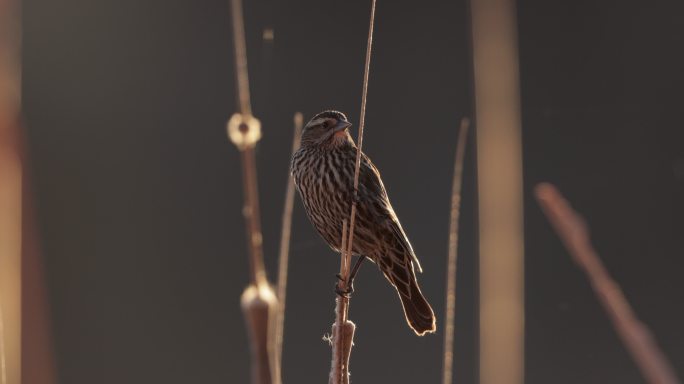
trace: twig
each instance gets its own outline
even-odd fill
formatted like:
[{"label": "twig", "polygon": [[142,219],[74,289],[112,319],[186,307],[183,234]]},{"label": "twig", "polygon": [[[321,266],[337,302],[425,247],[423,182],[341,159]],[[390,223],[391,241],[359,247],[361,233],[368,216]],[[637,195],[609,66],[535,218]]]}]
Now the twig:
[{"label": "twig", "polygon": [[599,300],[611,319],[618,334],[637,365],[648,382],[654,384],[673,384],[680,383],[666,358],[653,339],[647,327],[639,321],[617,283],[611,277],[591,244],[588,230],[582,218],[577,214],[554,186],[547,183],[541,183],[536,188],[536,197],[556,232],[575,261],[586,273]]},{"label": "twig", "polygon": [[451,384],[453,375],[454,320],[455,316],[456,284],[458,236],[463,170],[464,157],[467,140],[467,134],[469,126],[469,119],[463,118],[461,122],[455,158],[453,181],[451,200],[451,209],[449,234],[446,305],[443,362],[443,384]]},{"label": "twig", "polygon": [[[277,297],[279,301],[279,308],[276,329],[276,358],[279,363],[278,367],[282,367],[282,350],[286,300],[286,293],[288,273],[288,266],[291,232],[292,216],[294,201],[294,185],[293,178],[289,175],[282,218],[280,247],[279,256],[279,263]],[[303,115],[298,111],[294,116],[294,128],[292,150],[293,155],[300,146],[300,139],[303,122]]]},{"label": "twig", "polygon": [[[353,245],[354,230],[358,196],[358,188],[366,109],[368,84],[376,4],[376,0],[372,0],[371,7],[364,72],[357,148],[354,182],[354,198],[352,202],[348,240],[346,234],[346,221],[343,222],[343,232],[341,248],[341,265],[340,272],[342,279],[338,283],[338,287],[343,291],[347,291],[349,287],[349,276]],[[330,379],[330,384],[349,384],[348,368],[355,327],[353,323],[348,320],[348,310],[350,298],[347,294],[343,297],[338,297],[336,303],[336,321],[333,327],[333,358]]]}]

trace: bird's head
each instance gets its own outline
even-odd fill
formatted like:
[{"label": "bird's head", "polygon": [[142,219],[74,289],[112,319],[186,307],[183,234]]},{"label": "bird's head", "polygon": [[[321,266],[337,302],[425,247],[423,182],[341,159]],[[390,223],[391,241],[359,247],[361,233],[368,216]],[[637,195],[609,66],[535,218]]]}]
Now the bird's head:
[{"label": "bird's head", "polygon": [[347,129],[352,125],[343,113],[337,111],[329,110],[320,113],[316,115],[307,123],[302,132],[301,140],[302,146],[321,146],[332,147],[337,146],[352,140]]}]

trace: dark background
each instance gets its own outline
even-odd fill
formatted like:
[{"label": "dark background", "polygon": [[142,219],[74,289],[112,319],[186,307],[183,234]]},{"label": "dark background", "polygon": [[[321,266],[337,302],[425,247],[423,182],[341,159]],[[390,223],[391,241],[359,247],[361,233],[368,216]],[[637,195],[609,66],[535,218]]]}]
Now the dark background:
[{"label": "dark background", "polygon": [[[248,349],[239,302],[248,271],[241,207],[242,199],[238,151],[226,139],[224,124],[235,108],[229,1],[129,0],[24,0],[23,104],[46,264],[60,382],[69,384],[146,383],[247,383],[249,371]],[[584,278],[563,249],[532,198],[531,189],[539,181],[554,181],[590,223],[594,240],[607,265],[678,370],[684,377],[684,281],[681,277],[684,252],[684,27],[681,2],[531,0],[518,3],[524,146],[526,254],[526,383],[643,383]],[[449,195],[458,120],[473,113],[467,2],[463,1],[379,1],[364,148],[381,170],[394,205],[425,269],[420,282],[443,323]],[[306,117],[331,106],[358,120],[369,1],[297,1],[247,0],[245,8],[254,112],[263,122],[264,136],[257,149],[266,261],[272,279],[275,274],[280,218],[288,169],[293,112],[301,110]],[[358,279],[350,317],[359,325],[351,365],[355,383],[436,383],[440,379],[442,333],[417,339],[405,324],[397,298],[374,267],[365,266]],[[298,201],[295,208],[284,354],[284,378],[287,383],[318,383],[327,381],[331,349],[322,340],[333,320],[333,282],[340,261],[313,232]],[[470,139],[464,189],[456,325],[456,382],[475,383],[477,379],[477,295],[474,137]],[[262,44],[261,32],[267,24],[275,28],[275,45]]]}]

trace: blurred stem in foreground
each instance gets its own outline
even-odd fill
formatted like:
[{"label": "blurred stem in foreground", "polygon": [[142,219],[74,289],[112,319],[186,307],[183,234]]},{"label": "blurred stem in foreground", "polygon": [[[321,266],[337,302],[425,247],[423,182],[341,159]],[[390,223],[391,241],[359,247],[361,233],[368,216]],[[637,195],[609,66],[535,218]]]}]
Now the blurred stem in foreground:
[{"label": "blurred stem in foreground", "polygon": [[21,301],[22,231],[22,197],[23,172],[21,159],[19,121],[20,99],[19,22],[18,1],[0,1],[0,384],[21,384],[21,365],[22,305]]},{"label": "blurred stem in foreground", "polygon": [[590,241],[590,236],[584,221],[572,208],[568,202],[552,184],[542,183],[535,188],[536,197],[538,202],[568,251],[579,266],[586,274],[590,281],[598,299],[613,322],[613,326],[642,373],[647,382],[653,384],[675,384],[680,382],[676,377],[674,371],[666,358],[653,339],[647,327],[639,321],[617,283],[612,279],[592,245]]},{"label": "blurred stem in foreground", "polygon": [[5,105],[0,105],[0,384],[21,384],[21,369],[22,301],[22,206],[23,202],[22,195],[23,173],[19,150],[16,115],[10,115]]},{"label": "blurred stem in foreground", "polygon": [[252,384],[267,384],[280,383],[278,363],[276,358],[275,329],[277,313],[279,305],[275,292],[267,279],[264,268],[257,182],[256,162],[254,148],[261,136],[261,126],[259,120],[252,116],[249,87],[242,4],[241,0],[231,0],[237,94],[239,113],[235,113],[227,123],[228,136],[241,152],[242,171],[245,203],[243,209],[247,235],[247,243],[250,255],[250,283],[243,293],[241,299],[241,304],[249,332],[251,348]]},{"label": "blurred stem in foreground", "polygon": [[469,122],[468,118],[463,118],[461,121],[455,159],[451,201],[451,209],[450,218],[447,275],[446,302],[445,326],[443,360],[443,384],[451,384],[453,375],[453,356],[455,311],[458,243],[458,237],[460,209],[464,158],[466,147]]},{"label": "blurred stem in foreground", "polygon": [[472,49],[473,55],[478,192],[479,250],[479,323],[480,379],[482,384],[522,384],[524,380],[524,251],[523,228],[522,155],[516,11],[514,0],[471,0]]},{"label": "blurred stem in foreground", "polygon": [[55,382],[55,372],[50,325],[49,307],[46,294],[43,264],[34,217],[34,207],[32,195],[30,167],[25,136],[20,117],[21,105],[21,21],[20,2],[15,0],[0,1],[0,384],[50,384]]}]

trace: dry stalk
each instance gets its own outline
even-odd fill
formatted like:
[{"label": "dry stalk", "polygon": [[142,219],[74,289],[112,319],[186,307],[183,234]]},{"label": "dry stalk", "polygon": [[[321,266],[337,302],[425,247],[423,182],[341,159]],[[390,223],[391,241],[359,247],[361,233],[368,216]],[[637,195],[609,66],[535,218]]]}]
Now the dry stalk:
[{"label": "dry stalk", "polygon": [[568,251],[576,262],[589,278],[596,295],[611,319],[616,331],[647,381],[652,384],[675,384],[680,382],[677,378],[666,357],[659,348],[645,325],[639,321],[617,283],[612,279],[590,241],[589,233],[584,221],[573,209],[560,193],[552,184],[542,183],[536,187],[536,197],[544,212]]},{"label": "dry stalk", "polygon": [[[276,359],[278,362],[278,368],[282,367],[282,352],[286,299],[286,293],[288,273],[289,252],[290,244],[293,206],[295,191],[293,178],[289,175],[282,218],[280,247],[279,256],[279,263],[277,297],[279,301],[279,308],[276,329]],[[298,111],[294,116],[294,128],[292,148],[292,155],[296,152],[300,145],[300,139],[303,122],[303,115]]]},{"label": "dry stalk", "polygon": [[234,47],[235,67],[236,82],[238,101],[238,107],[241,113],[245,115],[252,115],[251,109],[249,83],[246,48],[246,41],[244,31],[244,25],[242,4],[242,0],[231,0],[231,5]]},{"label": "dry stalk", "polygon": [[276,357],[276,320],[279,306],[276,294],[266,277],[264,267],[262,245],[262,236],[260,224],[256,165],[254,148],[261,136],[261,129],[259,120],[252,116],[250,99],[242,4],[241,0],[231,0],[233,32],[235,55],[235,70],[239,112],[232,116],[227,125],[228,136],[241,152],[242,171],[245,203],[243,209],[246,226],[247,242],[250,255],[250,283],[243,293],[241,299],[241,304],[249,332],[252,367],[252,384],[267,384],[280,383],[278,361]]},{"label": "dry stalk", "polygon": [[[355,324],[348,320],[349,295],[345,296],[338,296],[336,300],[336,309],[335,307],[336,320],[332,328],[332,355],[331,370],[329,378],[329,384],[349,384],[349,361],[355,328]],[[346,278],[350,271],[349,264],[344,262],[345,258],[341,257],[340,275],[344,278],[338,281],[338,288],[342,290],[346,289]],[[347,221],[343,219],[343,226],[341,244],[341,249],[346,249],[347,243]]]},{"label": "dry stalk", "polygon": [[445,327],[443,359],[443,384],[451,384],[453,375],[453,354],[456,287],[458,236],[463,170],[464,156],[466,147],[469,122],[468,118],[463,118],[461,121],[459,134],[456,151],[451,200],[451,208],[449,234],[447,277]]},{"label": "dry stalk", "polygon": [[2,303],[0,303],[0,384],[7,384],[7,372],[5,352],[4,324],[3,319]]},{"label": "dry stalk", "polygon": [[22,264],[23,260],[22,249],[22,216],[24,172],[21,157],[20,138],[21,132],[18,126],[21,98],[21,26],[20,1],[11,0],[0,2],[0,304],[1,308],[0,319],[0,383],[21,383],[22,365],[27,364],[22,359],[22,291]]},{"label": "dry stalk", "polygon": [[524,333],[525,329],[524,290],[524,252],[523,185],[519,74],[516,13],[515,0],[471,0],[470,4],[471,14],[473,70],[474,82],[478,195],[479,306],[479,376],[481,384],[524,384]]},{"label": "dry stalk", "polygon": [[[348,283],[353,246],[355,219],[357,207],[360,166],[367,99],[367,94],[374,24],[376,0],[372,0],[371,6],[363,82],[358,136],[357,143],[357,153],[355,165],[354,188],[354,197],[350,215],[348,240],[346,234],[346,221],[343,222],[343,229],[341,249],[341,280],[337,285],[343,292],[349,289]],[[349,384],[348,368],[355,327],[353,323],[348,320],[348,310],[350,302],[349,294],[336,299],[336,321],[332,329],[333,355],[332,366],[329,380],[330,384]]]},{"label": "dry stalk", "polygon": [[[262,237],[260,227],[256,167],[255,161],[254,144],[245,139],[242,143],[250,143],[239,147],[241,152],[245,201],[243,212],[246,222],[248,247],[250,251],[250,283],[242,294],[241,304],[249,332],[252,367],[252,383],[257,384],[266,384],[279,383],[281,379],[277,376],[278,368],[275,353],[275,327],[279,304],[275,292],[266,277],[263,261],[262,250]],[[249,135],[253,127],[241,128],[245,137]],[[243,127],[248,125],[243,123]]]}]

